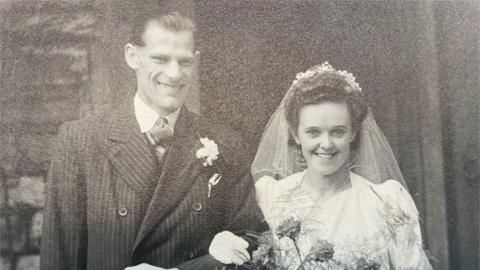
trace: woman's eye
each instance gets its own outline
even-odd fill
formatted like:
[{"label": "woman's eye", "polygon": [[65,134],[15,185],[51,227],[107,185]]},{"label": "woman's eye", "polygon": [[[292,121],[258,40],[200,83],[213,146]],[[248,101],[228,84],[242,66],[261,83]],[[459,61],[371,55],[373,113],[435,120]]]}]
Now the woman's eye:
[{"label": "woman's eye", "polygon": [[309,136],[314,137],[318,136],[320,133],[320,131],[316,130],[307,130],[306,132]]}]

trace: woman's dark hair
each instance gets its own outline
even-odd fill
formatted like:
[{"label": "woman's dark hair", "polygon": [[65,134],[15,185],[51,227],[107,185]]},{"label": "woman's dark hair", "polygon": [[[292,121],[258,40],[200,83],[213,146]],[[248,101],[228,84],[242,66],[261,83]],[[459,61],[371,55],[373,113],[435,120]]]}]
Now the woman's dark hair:
[{"label": "woman's dark hair", "polygon": [[350,115],[353,131],[358,133],[351,146],[354,150],[358,143],[361,126],[366,117],[368,110],[368,105],[360,89],[353,88],[345,76],[333,73],[321,73],[309,78],[303,79],[309,82],[300,81],[293,84],[294,90],[293,94],[285,105],[286,119],[292,132],[296,133],[298,131],[300,111],[304,106],[319,104],[326,102],[344,103],[346,104]]}]

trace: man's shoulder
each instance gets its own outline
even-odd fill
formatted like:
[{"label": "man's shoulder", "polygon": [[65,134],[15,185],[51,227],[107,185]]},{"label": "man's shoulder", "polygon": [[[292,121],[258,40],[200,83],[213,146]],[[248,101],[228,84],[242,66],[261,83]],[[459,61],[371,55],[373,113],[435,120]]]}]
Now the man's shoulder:
[{"label": "man's shoulder", "polygon": [[202,138],[207,138],[215,143],[218,147],[221,154],[227,159],[229,163],[235,167],[244,167],[247,159],[247,154],[244,140],[240,133],[235,130],[227,123],[196,114],[192,113],[191,118],[195,122],[195,126],[197,126],[198,136]]},{"label": "man's shoulder", "polygon": [[114,109],[108,109],[88,115],[79,119],[68,121],[63,123],[59,128],[57,136],[59,141],[65,144],[86,144],[93,143],[95,138],[101,137],[101,136],[105,131],[108,124],[109,118],[108,116],[112,114]]},{"label": "man's shoulder", "polygon": [[211,135],[209,136],[217,137],[220,139],[228,141],[233,141],[242,140],[240,133],[235,130],[227,123],[223,121],[218,120],[196,114],[197,113],[190,112],[192,118],[195,122],[198,127],[201,136],[206,136]]},{"label": "man's shoulder", "polygon": [[93,132],[101,129],[102,123],[104,124],[107,119],[108,112],[106,111],[93,114],[78,119],[65,122],[60,126],[59,133],[60,134],[69,130],[71,130],[78,134],[87,133]]},{"label": "man's shoulder", "polygon": [[[197,131],[206,131],[213,130],[219,132],[236,133],[228,123],[224,121],[200,114],[191,110],[184,105],[180,111],[179,119],[188,119],[189,125],[193,125],[189,128],[197,129]],[[181,120],[177,120],[177,125],[179,121]]]}]

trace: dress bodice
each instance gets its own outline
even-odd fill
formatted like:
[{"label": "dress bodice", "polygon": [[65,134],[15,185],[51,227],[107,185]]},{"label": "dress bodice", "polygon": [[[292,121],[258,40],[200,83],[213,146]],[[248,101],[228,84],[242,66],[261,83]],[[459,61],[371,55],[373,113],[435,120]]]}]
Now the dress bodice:
[{"label": "dress bodice", "polygon": [[[432,269],[423,250],[418,220],[418,213],[410,195],[397,181],[389,180],[381,184],[374,184],[354,173],[350,172],[351,187],[339,192],[327,200],[320,203],[311,198],[300,186],[305,172],[300,172],[278,181],[270,177],[263,177],[256,183],[257,199],[267,221],[274,234],[276,229],[282,222],[291,217],[301,222],[301,232],[297,240],[298,247],[303,258],[315,247],[326,241],[334,245],[334,254],[332,260],[324,262],[312,262],[304,265],[308,269],[356,269],[364,265],[364,269]],[[277,251],[275,253],[278,264],[288,269],[297,269],[300,262],[292,240],[285,237],[280,239],[275,235],[274,240]],[[366,268],[370,265],[378,268]]]}]

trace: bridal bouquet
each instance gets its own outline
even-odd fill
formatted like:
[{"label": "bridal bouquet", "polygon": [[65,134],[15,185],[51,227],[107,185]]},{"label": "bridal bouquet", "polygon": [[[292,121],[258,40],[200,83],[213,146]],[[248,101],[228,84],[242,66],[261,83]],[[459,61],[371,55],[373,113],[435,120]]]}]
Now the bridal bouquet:
[{"label": "bridal bouquet", "polygon": [[[334,245],[326,240],[320,239],[316,240],[315,244],[310,248],[309,253],[303,256],[298,245],[298,240],[302,230],[302,225],[300,221],[290,217],[280,224],[276,229],[274,233],[279,239],[286,238],[290,239],[293,243],[297,259],[292,259],[289,265],[285,266],[285,261],[280,265],[276,258],[275,254],[282,253],[283,250],[275,244],[273,232],[267,231],[257,238],[258,246],[257,250],[253,251],[252,259],[246,267],[253,270],[284,270],[293,269],[298,264],[297,270],[306,270],[308,265],[310,269],[329,269],[331,265],[336,265],[335,269],[347,269],[347,267],[333,258],[335,252]],[[363,258],[358,258],[355,270],[376,270],[380,269],[380,264]]]},{"label": "bridal bouquet", "polygon": [[[325,240],[318,240],[316,244],[312,247],[310,251],[306,256],[302,256],[298,244],[298,239],[301,232],[302,226],[300,221],[293,218],[288,218],[277,227],[275,233],[279,239],[286,237],[293,241],[298,259],[300,263],[298,270],[305,270],[305,264],[312,262],[324,262],[333,261],[334,245]],[[266,231],[258,238],[258,249],[253,252],[251,264],[255,267],[251,269],[267,270],[278,269],[285,269],[285,267],[278,265],[273,254],[279,251],[273,240],[274,238],[271,231]]]}]

